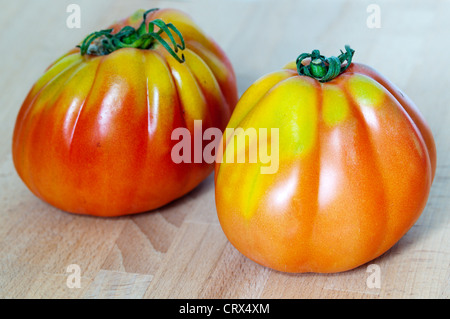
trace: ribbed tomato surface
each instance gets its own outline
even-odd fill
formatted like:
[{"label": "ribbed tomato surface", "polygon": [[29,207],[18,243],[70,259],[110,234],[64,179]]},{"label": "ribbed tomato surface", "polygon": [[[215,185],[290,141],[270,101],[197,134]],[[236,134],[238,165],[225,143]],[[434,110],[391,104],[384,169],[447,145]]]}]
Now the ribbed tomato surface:
[{"label": "ribbed tomato surface", "polygon": [[[106,55],[81,55],[79,49],[74,49],[51,65],[33,87],[24,101],[17,118],[13,140],[13,158],[18,174],[34,194],[56,207],[69,212],[102,216],[115,216],[141,212],[157,208],[189,192],[213,171],[213,164],[203,163],[175,163],[171,157],[171,149],[178,141],[171,138],[173,130],[180,127],[187,128],[194,134],[194,120],[202,120],[203,131],[209,127],[225,128],[237,100],[237,93],[235,76],[231,65],[224,53],[215,42],[204,34],[186,14],[171,8],[152,12],[147,17],[147,21],[161,19],[166,23],[173,23],[183,36],[186,46],[184,51],[185,63],[180,63],[161,45],[157,43],[150,49],[123,48]],[[143,10],[134,15],[111,26],[116,32],[126,25],[138,27],[141,22]],[[169,42],[166,34],[160,35]]]},{"label": "ribbed tomato surface", "polygon": [[[297,74],[295,63],[290,63],[283,70],[263,76],[247,90],[239,101],[227,128],[242,128],[241,132],[225,134],[223,157],[218,159],[215,173],[217,210],[220,223],[230,242],[247,257],[267,267],[286,272],[338,272],[351,269],[367,262],[387,251],[412,227],[425,207],[436,167],[436,151],[432,134],[416,107],[400,90],[374,70],[365,65],[353,63],[345,72],[329,82],[321,83],[315,79]],[[227,161],[226,157],[249,151],[249,143],[233,143],[233,147],[227,147],[233,139],[247,138],[249,128],[256,128],[260,140],[260,128],[278,128],[278,145],[272,145],[272,140],[268,138],[257,144],[270,154],[278,149],[279,155],[278,169],[273,174],[262,174],[261,168],[270,165],[261,161],[240,163]]]}]

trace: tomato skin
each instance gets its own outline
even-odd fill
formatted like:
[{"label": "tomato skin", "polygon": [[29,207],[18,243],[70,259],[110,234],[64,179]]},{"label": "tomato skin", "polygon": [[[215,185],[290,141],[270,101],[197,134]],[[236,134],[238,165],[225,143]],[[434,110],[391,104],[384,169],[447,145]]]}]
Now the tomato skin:
[{"label": "tomato skin", "polygon": [[[261,167],[266,165],[259,160],[255,163],[227,163],[227,151],[236,154],[237,148],[227,148],[234,136],[226,130],[222,141],[223,155],[218,158],[215,170],[215,195],[218,217],[224,233],[236,249],[255,262],[279,271],[297,273],[309,272],[324,273],[342,272],[359,266],[386,252],[412,227],[424,209],[436,169],[436,151],[432,133],[413,103],[390,82],[368,66],[354,63],[341,75],[327,83],[297,74],[295,63],[290,63],[283,70],[266,75],[254,83],[242,96],[235,109],[227,128],[279,128],[279,164],[276,174],[261,174]],[[248,143],[240,151],[249,152]]]},{"label": "tomato skin", "polygon": [[[171,157],[171,149],[179,141],[171,139],[172,130],[179,127],[187,127],[193,135],[194,120],[202,120],[204,130],[210,127],[224,128],[237,101],[236,79],[231,65],[224,53],[213,40],[205,36],[186,14],[174,9],[163,9],[148,14],[147,21],[161,19],[168,23],[172,22],[181,31],[187,47],[183,52],[186,59],[185,63],[179,63],[160,45],[148,50],[124,48],[103,56],[80,55],[79,49],[72,50],[52,64],[35,84],[24,101],[17,118],[13,139],[13,159],[18,174],[33,193],[50,204],[68,212],[101,216],[117,216],[142,212],[158,208],[189,192],[214,170],[213,164],[203,163],[174,163]],[[143,18],[141,13],[113,24],[115,31],[126,25],[138,26]]]}]

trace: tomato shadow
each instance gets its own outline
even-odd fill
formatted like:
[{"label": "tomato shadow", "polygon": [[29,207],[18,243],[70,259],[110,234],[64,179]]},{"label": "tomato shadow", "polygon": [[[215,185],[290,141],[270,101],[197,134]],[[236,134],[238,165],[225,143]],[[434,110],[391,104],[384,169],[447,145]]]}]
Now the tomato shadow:
[{"label": "tomato shadow", "polygon": [[[202,202],[209,201],[214,201],[214,172],[213,172],[193,189],[184,195],[156,209],[143,212],[132,215],[131,216],[145,215],[157,213],[163,214],[167,214],[175,212],[179,212],[186,215],[194,210],[199,208],[196,201],[202,198]],[[209,196],[209,193],[212,193],[212,196]]]}]

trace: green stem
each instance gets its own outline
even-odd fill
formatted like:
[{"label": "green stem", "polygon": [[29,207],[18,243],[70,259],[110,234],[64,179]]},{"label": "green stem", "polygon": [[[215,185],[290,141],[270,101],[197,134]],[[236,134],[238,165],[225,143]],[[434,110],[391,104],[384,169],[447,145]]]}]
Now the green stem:
[{"label": "green stem", "polygon": [[[183,63],[185,60],[183,53],[180,58],[177,54],[178,50],[185,50],[185,42],[179,30],[171,23],[167,24],[160,19],[156,19],[148,23],[148,29],[146,23],[146,18],[149,13],[159,9],[151,9],[143,13],[143,21],[137,30],[130,26],[126,26],[116,33],[112,33],[113,29],[103,30],[92,33],[85,38],[79,46],[81,55],[89,54],[90,55],[106,55],[119,49],[124,48],[151,49],[157,43],[161,44],[178,62]],[[162,32],[166,34],[170,40],[170,44],[161,37]],[[180,43],[176,42],[173,33],[179,38]],[[156,26],[158,31],[154,31]]]},{"label": "green stem", "polygon": [[321,78],[326,75],[327,71],[327,69],[325,63],[320,59],[313,59],[310,64],[311,74],[316,78]]},{"label": "green stem", "polygon": [[[332,56],[327,58],[320,54],[319,50],[315,50],[310,54],[304,53],[299,55],[296,61],[297,69],[299,75],[303,75],[311,77],[321,82],[326,82],[330,81],[335,78],[346,70],[350,66],[355,51],[347,45],[345,47],[346,52],[345,53],[341,51],[341,54],[337,57]],[[311,62],[306,65],[302,64],[302,61],[307,58],[311,58]]]}]

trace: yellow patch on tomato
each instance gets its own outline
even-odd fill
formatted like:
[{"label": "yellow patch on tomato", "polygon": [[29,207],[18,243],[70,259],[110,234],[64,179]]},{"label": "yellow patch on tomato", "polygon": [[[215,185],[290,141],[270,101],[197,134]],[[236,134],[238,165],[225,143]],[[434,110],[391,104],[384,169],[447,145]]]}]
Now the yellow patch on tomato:
[{"label": "yellow patch on tomato", "polygon": [[77,52],[76,54],[72,54],[65,57],[61,59],[56,63],[49,68],[36,82],[32,89],[30,94],[34,95],[35,94],[51,81],[55,82],[55,78],[56,78],[64,72],[73,67],[81,63],[83,59]]},{"label": "yellow patch on tomato", "polygon": [[338,86],[332,85],[325,85],[323,89],[323,99],[322,116],[325,123],[330,126],[334,126],[341,122],[347,118],[349,114],[349,104],[344,92]]},{"label": "yellow patch on tomato", "polygon": [[297,70],[297,66],[295,61],[292,61],[288,63],[282,68],[284,69],[288,69]]},{"label": "yellow patch on tomato", "polygon": [[288,156],[302,156],[308,153],[314,147],[317,137],[317,132],[318,104],[317,91],[311,80],[301,77],[294,76],[279,83],[270,90],[252,109],[245,117],[239,125],[245,129],[251,127],[258,128],[279,128],[279,148],[282,154]]},{"label": "yellow patch on tomato", "polygon": [[371,106],[372,107],[377,108],[382,106],[385,97],[385,93],[382,86],[374,80],[364,75],[358,74],[354,74],[348,81],[348,85],[349,91],[355,102],[359,105]]},{"label": "yellow patch on tomato", "polygon": [[129,18],[129,23],[132,24],[142,21],[143,14],[145,13],[145,10],[141,9],[139,9],[133,13]]}]

